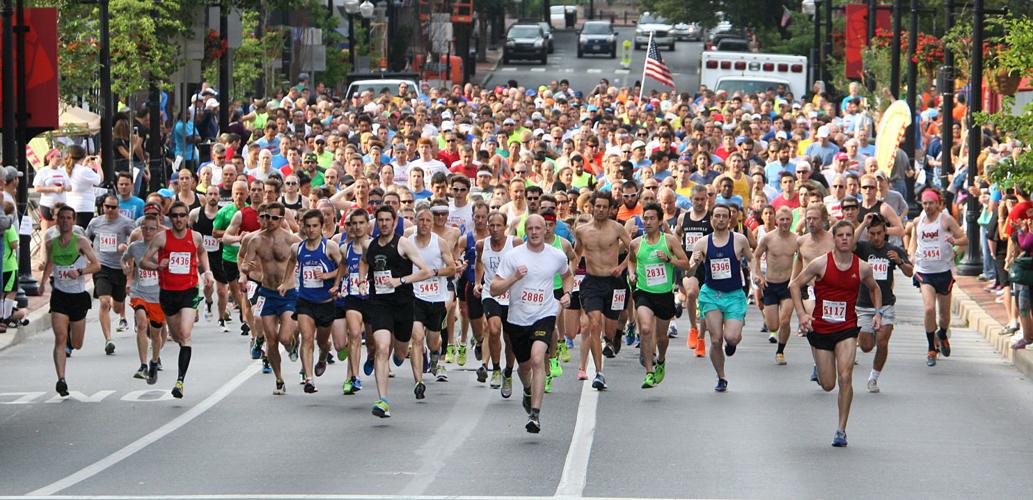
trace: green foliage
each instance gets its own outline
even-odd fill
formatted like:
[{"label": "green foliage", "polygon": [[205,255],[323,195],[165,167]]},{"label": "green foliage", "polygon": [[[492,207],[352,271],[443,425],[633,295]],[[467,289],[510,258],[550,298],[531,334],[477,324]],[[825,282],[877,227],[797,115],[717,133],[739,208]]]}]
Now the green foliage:
[{"label": "green foliage", "polygon": [[[269,60],[273,59],[282,51],[283,37],[279,30],[267,30],[261,38],[256,36],[256,29],[258,25],[259,15],[254,11],[244,11],[241,15],[241,23],[243,35],[240,48],[231,49],[232,57],[232,82],[231,99],[241,98],[252,90],[254,82],[263,75],[265,66]],[[203,78],[209,82],[216,83],[219,79],[219,62],[215,61],[203,68]]]},{"label": "green foliage", "polygon": [[[1020,141],[1025,147],[1015,160],[1004,163],[988,173],[990,180],[1005,186],[1015,184],[1025,187],[1027,191],[1033,187],[1033,151],[1029,146],[1033,141],[1033,102],[1024,106],[1020,113],[1013,113],[1014,105],[1014,98],[1006,96],[1004,109],[996,113],[978,113],[975,118],[980,125],[992,124],[1000,134]],[[1033,76],[1033,21],[1028,17],[1010,16],[993,21],[1005,29],[1000,41],[1003,45],[1002,49],[996,52],[996,63],[1002,68],[1023,76]]]}]

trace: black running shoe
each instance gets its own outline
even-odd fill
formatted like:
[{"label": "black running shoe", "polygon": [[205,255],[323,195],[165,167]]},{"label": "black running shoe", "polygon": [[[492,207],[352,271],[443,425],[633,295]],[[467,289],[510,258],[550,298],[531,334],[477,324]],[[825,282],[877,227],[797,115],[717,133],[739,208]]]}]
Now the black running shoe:
[{"label": "black running shoe", "polygon": [[609,338],[604,338],[604,344],[602,354],[607,358],[615,358],[615,353],[614,348]]},{"label": "black running shoe", "polygon": [[59,379],[56,384],[55,391],[62,397],[68,397],[69,395],[67,383],[64,379]]},{"label": "black running shoe", "polygon": [[727,343],[724,345],[724,349],[726,356],[730,357],[734,355],[736,351],[737,346],[733,344]]},{"label": "black running shoe", "polygon": [[422,381],[417,383],[414,389],[414,393],[417,400],[421,400],[426,398],[425,394],[426,390],[425,384]]},{"label": "black running shoe", "polygon": [[146,381],[148,385],[152,385],[156,384],[158,377],[158,367],[157,362],[151,361],[148,366],[148,375]]},{"label": "black running shoe", "polygon": [[528,433],[536,434],[540,432],[541,428],[540,420],[538,415],[531,415],[525,427]]}]

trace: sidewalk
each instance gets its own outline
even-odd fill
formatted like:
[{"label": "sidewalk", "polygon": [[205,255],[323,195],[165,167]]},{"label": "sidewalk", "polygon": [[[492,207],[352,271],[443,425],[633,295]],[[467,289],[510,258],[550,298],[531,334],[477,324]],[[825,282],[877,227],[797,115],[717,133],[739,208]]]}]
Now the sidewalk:
[{"label": "sidewalk", "polygon": [[[18,344],[31,336],[51,330],[51,320],[49,312],[50,292],[49,286],[45,293],[36,297],[28,297],[28,325],[15,328],[8,328],[7,332],[0,335],[0,352],[10,347]],[[92,297],[92,280],[88,280],[87,287]]]},{"label": "sidewalk", "polygon": [[1000,335],[1000,331],[1009,322],[1004,306],[995,302],[997,296],[993,293],[982,290],[986,284],[973,277],[957,276],[953,295],[952,312],[985,338],[1003,358],[1013,363],[1016,368],[1027,377],[1033,378],[1033,351],[1027,350],[1013,351],[1010,346],[1014,338],[1010,335]]}]

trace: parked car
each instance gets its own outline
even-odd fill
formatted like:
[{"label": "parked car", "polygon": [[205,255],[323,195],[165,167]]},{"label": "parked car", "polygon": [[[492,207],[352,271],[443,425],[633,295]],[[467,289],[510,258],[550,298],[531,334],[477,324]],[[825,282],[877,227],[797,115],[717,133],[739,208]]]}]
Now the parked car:
[{"label": "parked car", "polygon": [[601,53],[608,54],[611,59],[615,59],[617,50],[617,35],[610,21],[586,21],[578,34],[577,58],[581,58],[585,53]]},{"label": "parked car", "polygon": [[703,37],[703,28],[697,23],[678,23],[673,25],[671,32],[675,39],[681,41],[687,41],[691,40],[696,41],[701,41]]},{"label": "parked car", "polygon": [[419,98],[423,96],[418,81],[414,78],[387,78],[379,79],[375,78],[373,79],[358,79],[351,82],[346,89],[345,98],[349,99],[355,94],[363,92],[368,90],[373,92],[373,96],[379,96],[382,91],[386,88],[390,92],[392,96],[399,97],[400,84],[406,84],[406,93],[415,92]]},{"label": "parked car", "polygon": [[575,26],[577,17],[576,9],[576,5],[552,5],[550,8],[550,13],[549,24],[555,29],[573,28]]},{"label": "parked car", "polygon": [[548,44],[545,33],[538,24],[514,24],[507,33],[502,59],[504,64],[508,64],[513,59],[538,59],[541,64],[547,64],[548,56]]},{"label": "parked car", "polygon": [[741,52],[750,52],[750,44],[747,39],[738,37],[723,37],[710,49],[716,51]]},{"label": "parked car", "polygon": [[549,23],[543,21],[538,23],[538,24],[542,29],[545,34],[548,48],[548,53],[554,53],[554,38],[552,33],[552,29]]},{"label": "parked car", "polygon": [[638,21],[633,42],[635,49],[644,48],[648,45],[651,32],[655,44],[666,46],[670,51],[675,51],[675,39],[671,32],[673,26],[669,23],[664,18],[649,12],[643,12]]}]

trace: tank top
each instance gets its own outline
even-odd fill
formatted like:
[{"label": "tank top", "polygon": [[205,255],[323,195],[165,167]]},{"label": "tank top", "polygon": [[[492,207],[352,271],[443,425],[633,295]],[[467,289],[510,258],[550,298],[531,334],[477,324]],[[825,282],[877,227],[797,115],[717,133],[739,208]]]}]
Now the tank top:
[{"label": "tank top", "polygon": [[467,266],[463,272],[463,278],[469,283],[473,283],[475,279],[476,244],[476,239],[472,231],[466,234],[466,244],[463,255]]},{"label": "tank top", "polygon": [[206,251],[210,254],[209,259],[220,257],[222,256],[213,256],[212,254],[223,251],[222,250],[220,241],[212,236],[214,228],[213,225],[214,218],[208,218],[203,207],[199,211],[197,221],[193,228],[195,230],[202,235],[203,245]]},{"label": "tank top", "polygon": [[257,231],[261,228],[258,218],[258,214],[256,210],[253,206],[246,206],[240,210],[241,216],[241,221],[240,232],[252,232]]},{"label": "tank top", "polygon": [[297,261],[301,276],[299,290],[299,297],[304,300],[315,303],[324,303],[330,301],[332,297],[330,292],[333,286],[334,279],[320,279],[316,277],[318,272],[330,273],[336,271],[338,264],[328,256],[326,251],[327,239],[323,238],[315,250],[309,249],[306,241],[299,242]]},{"label": "tank top", "polygon": [[54,239],[51,250],[51,258],[54,264],[53,277],[53,285],[55,289],[68,294],[85,293],[85,277],[80,275],[76,277],[71,276],[72,271],[81,271],[85,266],[77,246],[78,235],[73,232],[67,245],[62,245],[60,236]]},{"label": "tank top", "polygon": [[682,219],[682,241],[684,250],[690,254],[694,245],[698,240],[712,233],[713,229],[710,221],[711,215],[709,211],[705,214],[703,218],[697,221],[693,220],[691,216],[692,212],[690,211],[685,213]]},{"label": "tank top", "polygon": [[[188,208],[188,211],[202,206],[201,197],[195,192],[193,203],[187,204]],[[176,201],[181,201],[185,204],[187,203],[181,199],[177,192],[176,197]]]},{"label": "tank top", "polygon": [[731,292],[742,289],[742,274],[740,262],[736,255],[734,244],[734,232],[729,232],[728,242],[723,246],[718,248],[714,243],[713,234],[707,236],[707,252],[705,262],[705,284],[710,289],[721,292]]},{"label": "tank top", "polygon": [[158,260],[168,259],[168,266],[160,271],[159,278],[161,289],[172,291],[181,291],[197,287],[198,281],[196,249],[193,239],[193,230],[187,229],[184,238],[175,238],[172,229],[165,229],[166,241],[164,247],[159,254]]},{"label": "tank top", "polygon": [[490,237],[484,240],[481,257],[483,270],[482,298],[492,298],[497,301],[499,305],[505,306],[509,306],[509,295],[508,291],[499,296],[492,296],[490,293],[490,285],[495,276],[503,258],[504,254],[513,248],[511,237],[507,235],[505,239],[505,243],[501,251],[494,251],[491,245],[492,240]]},{"label": "tank top", "polygon": [[662,254],[671,256],[666,239],[665,233],[661,232],[658,241],[654,244],[650,244],[647,237],[641,237],[639,248],[636,254],[636,271],[637,275],[636,288],[642,291],[655,294],[670,293],[673,289],[674,266],[668,261],[661,260],[657,255]]},{"label": "tank top", "polygon": [[[869,213],[881,214],[881,208],[883,201],[878,200],[871,208],[866,208],[861,204],[858,205],[858,210],[857,222],[859,223],[864,221],[865,216]],[[863,231],[860,236],[859,241],[868,241],[868,231]]]},{"label": "tank top", "polygon": [[954,249],[946,240],[948,234],[942,222],[945,213],[941,213],[935,222],[927,222],[927,217],[924,211],[919,218],[916,230],[917,245],[915,259],[915,271],[921,273],[940,273],[952,270],[954,259]]},{"label": "tank top", "polygon": [[825,272],[821,279],[817,280],[814,285],[816,302],[812,316],[812,326],[815,333],[824,334],[838,332],[851,329],[857,327],[857,318],[855,308],[860,283],[859,260],[856,255],[851,254],[851,265],[846,271],[840,270],[836,265],[832,251],[826,254],[827,259]]},{"label": "tank top", "polygon": [[741,197],[744,201],[750,199],[749,194],[749,188],[746,174],[741,174],[739,179],[732,178],[733,182],[733,195],[737,195]]},{"label": "tank top", "polygon": [[280,201],[286,208],[291,209],[296,211],[301,210],[302,206],[302,198],[299,194],[295,203],[287,203],[285,195],[281,195]]},{"label": "tank top", "polygon": [[[414,295],[421,301],[434,303],[444,303],[447,299],[447,285],[445,277],[437,276],[413,283]],[[439,236],[432,232],[428,243],[425,247],[421,247],[414,234],[412,240],[425,264],[432,269],[439,269],[444,267],[444,260],[440,248]],[[417,266],[413,265],[410,271],[415,272],[419,270]]]},{"label": "tank top", "polygon": [[347,276],[341,280],[339,295],[342,297],[347,296],[353,296],[365,299],[366,295],[362,293],[361,285],[367,280],[359,274],[360,270],[360,263],[364,254],[357,252],[353,241],[349,240],[346,247],[345,254],[345,261],[347,268]]},{"label": "tank top", "polygon": [[406,302],[413,299],[413,288],[411,283],[402,284],[396,288],[391,288],[387,282],[391,278],[399,278],[410,275],[413,269],[412,261],[399,255],[398,247],[401,236],[395,234],[387,244],[381,245],[378,238],[372,239],[364,256],[369,268],[367,278],[373,284],[370,288],[370,297],[394,302]]},{"label": "tank top", "polygon": [[[551,246],[559,250],[565,254],[563,250],[562,243],[562,239],[558,236],[554,234],[554,239]],[[562,289],[562,276],[559,274],[555,274],[553,283],[554,285],[554,290],[558,290]]]}]

